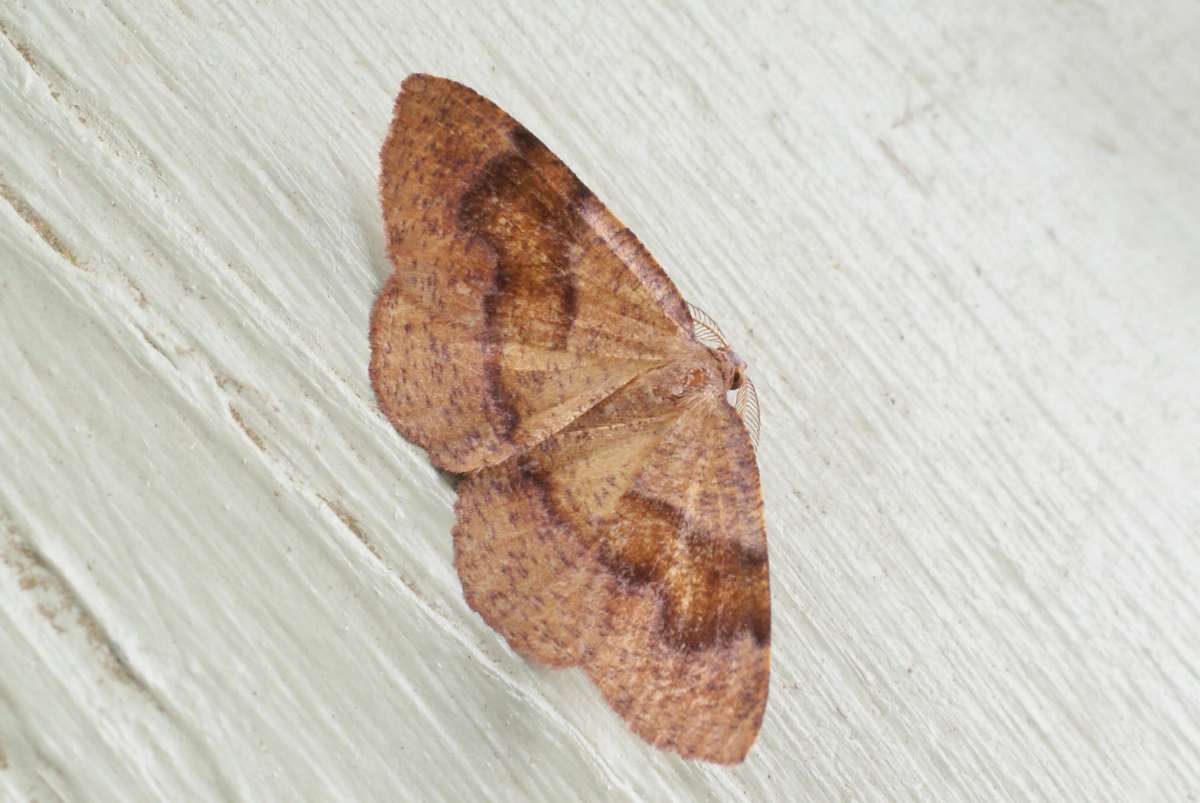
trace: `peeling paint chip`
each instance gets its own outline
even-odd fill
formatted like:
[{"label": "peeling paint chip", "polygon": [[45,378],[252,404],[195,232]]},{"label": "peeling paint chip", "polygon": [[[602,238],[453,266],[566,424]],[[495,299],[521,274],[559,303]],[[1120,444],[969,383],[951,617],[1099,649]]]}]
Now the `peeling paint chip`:
[{"label": "peeling paint chip", "polygon": [[730,764],[742,761],[760,729],[768,690],[770,617],[766,542],[759,477],[751,433],[728,393],[745,387],[745,366],[708,322],[692,313],[667,275],[630,231],[533,135],[487,99],[450,80],[414,74],[403,83],[382,153],[381,198],[389,250],[395,269],[376,301],[371,320],[371,378],[380,407],[401,434],[426,450],[436,467],[466,475],[458,487],[455,559],[467,602],[523,656],[556,667],[582,665],[616,711],[648,742],[688,757]]}]

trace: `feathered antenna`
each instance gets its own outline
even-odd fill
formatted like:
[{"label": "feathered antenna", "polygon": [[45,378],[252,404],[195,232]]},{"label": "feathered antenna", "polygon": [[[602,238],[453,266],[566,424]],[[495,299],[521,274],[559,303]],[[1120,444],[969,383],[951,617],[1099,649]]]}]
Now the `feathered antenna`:
[{"label": "feathered antenna", "polygon": [[686,303],[692,320],[694,336],[702,343],[711,346],[728,348],[728,344],[716,322],[705,312],[691,303]]},{"label": "feathered antenna", "polygon": [[736,392],[735,401],[735,411],[740,415],[749,434],[756,451],[758,447],[761,427],[761,413],[757,393],[754,385],[747,377]]},{"label": "feathered antenna", "polygon": [[[757,450],[761,428],[761,413],[757,393],[753,384],[748,378],[744,378],[743,383],[736,391],[734,402],[734,409],[742,419],[755,449]],[[716,348],[730,348],[728,343],[716,322],[705,312],[691,303],[686,304],[693,323],[693,331],[696,339],[704,345]]]}]

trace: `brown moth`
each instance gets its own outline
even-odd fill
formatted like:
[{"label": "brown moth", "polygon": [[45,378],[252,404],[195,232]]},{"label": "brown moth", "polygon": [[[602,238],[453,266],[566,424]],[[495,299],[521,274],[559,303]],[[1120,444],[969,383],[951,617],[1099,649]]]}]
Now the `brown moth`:
[{"label": "brown moth", "polygon": [[437,467],[461,474],[454,532],[455,561],[467,603],[520,654],[549,666],[582,666],[614,708],[643,739],[684,756],[722,763],[742,762],[761,726],[768,690],[770,616],[767,553],[760,482],[751,436],[727,392],[745,388],[745,365],[719,338],[713,343],[711,321],[695,319],[670,279],[631,232],[538,139],[491,102],[455,81],[414,74],[404,81],[381,155],[380,192],[390,258],[395,268],[376,301],[371,320],[371,379],[381,409],[402,435],[425,449]]}]

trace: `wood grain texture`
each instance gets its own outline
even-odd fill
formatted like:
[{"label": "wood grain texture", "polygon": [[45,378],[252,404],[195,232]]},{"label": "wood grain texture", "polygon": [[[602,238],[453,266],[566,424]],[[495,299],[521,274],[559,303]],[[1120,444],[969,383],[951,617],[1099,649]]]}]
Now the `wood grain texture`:
[{"label": "wood grain texture", "polygon": [[[423,3],[160,4],[7,2],[0,10],[0,522],[0,799],[78,799],[781,800],[1183,800],[1200,795],[1200,651],[1194,633],[1200,601],[1200,290],[1194,210],[1200,207],[1200,12],[1192,2],[924,4],[563,3],[556,6]],[[453,76],[497,99],[544,140],[644,241],[689,298],[709,311],[752,365],[765,416],[760,454],[771,544],[773,670],[770,709],[750,758],[734,770],[683,763],[632,737],[581,673],[541,671],[518,658],[464,604],[451,560],[452,490],[376,411],[366,372],[369,307],[389,270],[375,199],[376,157],[399,79],[416,70]]]}]

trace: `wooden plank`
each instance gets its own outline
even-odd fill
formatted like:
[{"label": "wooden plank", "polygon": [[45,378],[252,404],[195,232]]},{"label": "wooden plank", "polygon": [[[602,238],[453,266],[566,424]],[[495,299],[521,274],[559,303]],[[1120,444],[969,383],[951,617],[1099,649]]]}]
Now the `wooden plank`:
[{"label": "wooden plank", "polygon": [[[1200,12],[1193,3],[921,4],[562,3],[557,5],[411,2],[208,4],[108,2],[12,4],[0,16],[0,455],[0,796],[10,799],[816,800],[1183,799],[1200,796],[1200,652],[1194,632],[1200,601],[1200,288],[1195,210],[1200,209]],[[764,403],[763,468],[771,544],[775,647],[771,702],[758,746],[735,770],[687,763],[638,742],[580,674],[526,665],[464,605],[451,561],[452,488],[376,412],[367,377],[366,317],[388,266],[375,197],[376,157],[400,80],[415,69],[457,78],[498,101],[550,145],[645,241],[690,298],[713,315],[749,363]]]}]

